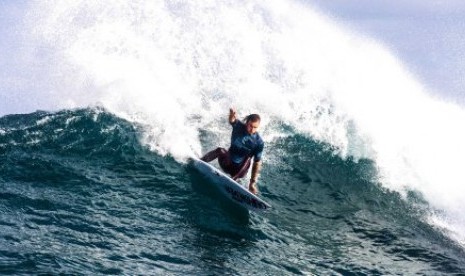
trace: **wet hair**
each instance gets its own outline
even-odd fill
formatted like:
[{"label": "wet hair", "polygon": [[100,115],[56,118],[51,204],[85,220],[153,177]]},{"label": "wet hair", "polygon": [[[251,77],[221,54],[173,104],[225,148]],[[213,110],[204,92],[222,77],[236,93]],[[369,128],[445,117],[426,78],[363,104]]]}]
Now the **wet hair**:
[{"label": "wet hair", "polygon": [[244,122],[247,124],[249,122],[254,122],[261,121],[261,119],[259,115],[257,114],[251,114],[249,115],[244,118]]}]

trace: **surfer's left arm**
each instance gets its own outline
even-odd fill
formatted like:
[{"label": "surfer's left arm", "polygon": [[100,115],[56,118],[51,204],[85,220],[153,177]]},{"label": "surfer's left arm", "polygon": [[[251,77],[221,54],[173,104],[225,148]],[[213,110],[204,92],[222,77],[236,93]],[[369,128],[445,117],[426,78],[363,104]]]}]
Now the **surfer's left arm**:
[{"label": "surfer's left arm", "polygon": [[262,164],[261,161],[256,161],[258,162],[253,162],[251,180],[250,178],[249,188],[251,191],[255,191],[254,194],[257,191],[256,184],[257,183]]},{"label": "surfer's left arm", "polygon": [[260,173],[262,162],[261,163],[263,148],[264,150],[264,144],[260,137],[259,142],[260,140],[260,142],[255,152],[253,157],[253,161],[251,177],[249,185],[249,189],[252,193],[257,194],[258,192],[257,185],[258,178]]}]

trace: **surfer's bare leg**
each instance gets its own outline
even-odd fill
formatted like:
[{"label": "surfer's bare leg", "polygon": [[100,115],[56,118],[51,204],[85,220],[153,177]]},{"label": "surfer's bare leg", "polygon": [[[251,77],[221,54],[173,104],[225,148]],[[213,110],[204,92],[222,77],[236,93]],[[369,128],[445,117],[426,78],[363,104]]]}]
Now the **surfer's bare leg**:
[{"label": "surfer's bare leg", "polygon": [[220,158],[222,156],[226,155],[227,152],[226,149],[219,147],[218,148],[214,150],[209,152],[202,157],[201,160],[206,162],[210,162],[216,159],[216,158]]}]

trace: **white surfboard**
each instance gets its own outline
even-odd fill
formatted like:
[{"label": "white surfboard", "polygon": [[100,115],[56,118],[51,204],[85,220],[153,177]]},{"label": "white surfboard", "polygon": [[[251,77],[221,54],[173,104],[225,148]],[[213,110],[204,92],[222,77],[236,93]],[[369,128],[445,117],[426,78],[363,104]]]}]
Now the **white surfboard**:
[{"label": "white surfboard", "polygon": [[221,171],[213,166],[199,159],[195,158],[191,158],[191,162],[194,168],[215,184],[216,184],[222,194],[235,203],[241,205],[241,206],[253,211],[265,211],[270,209],[272,205],[270,205],[252,193],[242,185],[238,183]]}]

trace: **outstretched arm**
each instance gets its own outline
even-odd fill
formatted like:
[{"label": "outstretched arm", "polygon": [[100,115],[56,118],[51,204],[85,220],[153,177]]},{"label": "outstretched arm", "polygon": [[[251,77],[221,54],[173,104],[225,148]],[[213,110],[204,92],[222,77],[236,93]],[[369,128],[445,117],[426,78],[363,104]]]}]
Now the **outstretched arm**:
[{"label": "outstretched arm", "polygon": [[229,119],[229,121],[232,125],[236,120],[236,111],[232,108],[230,108]]}]

